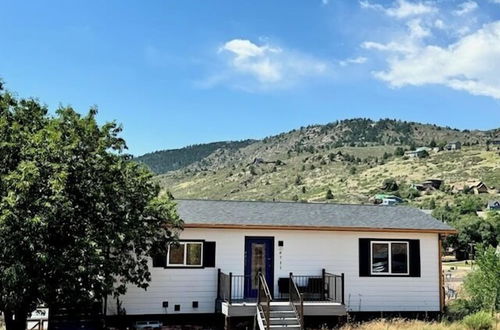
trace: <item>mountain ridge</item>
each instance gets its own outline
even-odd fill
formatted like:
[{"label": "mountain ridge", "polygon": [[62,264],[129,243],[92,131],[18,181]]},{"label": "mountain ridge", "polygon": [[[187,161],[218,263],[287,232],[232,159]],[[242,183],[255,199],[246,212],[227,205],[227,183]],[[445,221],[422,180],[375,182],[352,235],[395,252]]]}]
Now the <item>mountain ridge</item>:
[{"label": "mountain ridge", "polygon": [[[500,187],[500,153],[486,145],[488,141],[500,135],[500,129],[484,131],[478,130],[461,130],[429,124],[424,124],[386,119],[375,121],[368,119],[350,119],[322,125],[311,125],[261,139],[223,143],[211,146],[198,159],[156,176],[155,179],[165,191],[172,193],[176,198],[190,199],[269,200],[350,203],[368,203],[373,195],[384,191],[384,180],[394,180],[399,188],[394,192],[407,200],[424,201],[430,198],[449,198],[452,185],[465,184],[471,180],[483,181],[490,187]],[[413,185],[431,178],[439,178],[445,181],[444,189],[433,193],[432,197],[414,191]],[[423,146],[431,147],[426,158],[414,158],[404,152]],[[454,140],[461,141],[463,148],[458,151],[442,151],[447,143]],[[190,149],[178,149],[177,153],[190,152]],[[196,145],[203,150],[207,145]]]},{"label": "mountain ridge", "polygon": [[[337,121],[325,124],[316,124],[302,127],[260,139],[250,139],[235,141],[220,141],[208,143],[191,145],[180,148],[155,151],[136,157],[135,160],[145,164],[156,174],[162,174],[184,168],[194,164],[200,168],[214,162],[211,158],[219,156],[225,152],[230,153],[256,143],[267,143],[282,139],[289,138],[294,142],[293,149],[298,152],[305,148],[330,147],[352,146],[353,142],[357,146],[378,144],[391,145],[405,145],[409,147],[413,144],[428,144],[434,139],[438,143],[440,139],[448,141],[455,139],[461,139],[463,143],[483,143],[500,131],[500,129],[482,130],[464,130],[443,126],[391,119],[374,120],[362,118],[355,118]],[[301,135],[308,137],[315,133],[324,134],[336,127],[337,131],[329,135],[330,141],[319,141],[315,139],[309,141],[302,139]],[[435,129],[434,133],[426,137],[425,134],[415,134],[414,130],[420,128]],[[404,137],[405,133],[409,132],[410,136]],[[259,158],[259,153],[255,153],[255,158]],[[445,134],[436,134],[439,132],[445,132]],[[341,132],[337,129],[340,124]],[[364,133],[359,130],[366,130]],[[383,134],[384,129],[387,134]]]}]

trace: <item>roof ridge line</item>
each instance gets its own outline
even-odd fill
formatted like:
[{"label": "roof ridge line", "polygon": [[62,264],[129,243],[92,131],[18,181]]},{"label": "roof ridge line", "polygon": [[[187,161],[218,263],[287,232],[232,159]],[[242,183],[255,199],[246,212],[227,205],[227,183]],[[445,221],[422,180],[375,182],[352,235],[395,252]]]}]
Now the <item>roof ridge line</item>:
[{"label": "roof ridge line", "polygon": [[193,198],[195,199],[183,198],[177,198],[173,201],[191,201],[214,202],[223,202],[246,203],[257,203],[276,204],[280,203],[284,204],[307,205],[330,205],[353,206],[380,207],[382,206],[391,207],[401,207],[414,209],[421,210],[421,209],[407,205],[392,205],[370,204],[364,204],[346,203],[324,202],[311,202],[289,201],[285,200],[273,201],[265,200],[267,201],[251,200],[247,200],[211,199]]}]

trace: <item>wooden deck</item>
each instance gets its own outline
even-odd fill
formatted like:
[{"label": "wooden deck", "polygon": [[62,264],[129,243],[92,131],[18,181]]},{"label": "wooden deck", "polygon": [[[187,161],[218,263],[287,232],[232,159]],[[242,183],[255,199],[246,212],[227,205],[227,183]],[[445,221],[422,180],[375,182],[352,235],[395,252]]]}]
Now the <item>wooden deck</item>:
[{"label": "wooden deck", "polygon": [[[304,301],[304,316],[341,316],[346,315],[346,306],[340,303],[329,301]],[[256,315],[256,307],[257,305],[255,301],[244,302],[244,301],[230,303],[226,302],[221,302],[221,312],[228,317],[243,317],[247,316],[250,317]],[[288,305],[289,301],[274,301],[270,304],[276,306],[283,305]]]}]

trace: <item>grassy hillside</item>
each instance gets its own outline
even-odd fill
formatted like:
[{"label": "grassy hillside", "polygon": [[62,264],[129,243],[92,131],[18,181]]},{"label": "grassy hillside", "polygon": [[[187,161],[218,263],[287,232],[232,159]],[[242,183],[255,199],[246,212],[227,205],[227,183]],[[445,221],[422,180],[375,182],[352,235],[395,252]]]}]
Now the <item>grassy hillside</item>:
[{"label": "grassy hillside", "polygon": [[[138,158],[158,173],[164,173],[156,177],[160,184],[178,198],[190,198],[324,201],[328,190],[333,192],[333,202],[366,203],[373,194],[377,192],[385,179],[392,178],[399,184],[401,194],[407,194],[411,184],[430,178],[444,179],[447,185],[473,180],[484,180],[488,186],[500,187],[500,157],[497,151],[487,151],[486,141],[499,134],[500,130],[484,131],[460,130],[433,125],[389,120],[350,119],[323,125],[313,125],[259,140],[201,145],[170,151],[161,151]],[[429,158],[415,159],[402,156],[402,152],[420,146],[443,146],[451,140],[459,140],[464,146],[461,151],[431,152]],[[425,201],[426,196],[416,199]]]},{"label": "grassy hillside", "polygon": [[[393,146],[410,146],[427,145],[433,141],[437,144],[444,144],[452,140],[458,140],[466,144],[483,144],[492,136],[500,132],[490,131],[462,131],[455,129],[433,125],[408,122],[387,119],[376,121],[368,119],[351,119],[331,123],[324,125],[312,125],[259,140],[248,140],[237,142],[219,142],[195,145],[179,149],[158,151],[135,158],[150,167],[155,173],[160,174],[179,169],[201,170],[214,169],[240,163],[247,164],[255,158],[263,158],[270,161],[303,154],[312,154],[342,147]],[[359,151],[363,154],[372,153],[368,148],[368,152]]]},{"label": "grassy hillside", "polygon": [[[467,147],[460,151],[433,153],[426,160],[392,156],[384,160],[382,155],[376,162],[375,156],[389,152],[395,148],[386,147],[342,148],[333,151],[335,158],[331,159],[328,153],[317,153],[313,155],[302,155],[285,159],[282,165],[271,164],[237,165],[215,170],[197,171],[176,171],[158,177],[160,184],[169,189],[178,198],[244,199],[261,200],[288,200],[325,201],[327,189],[333,192],[333,202],[367,203],[372,195],[377,192],[385,179],[394,178],[400,186],[401,191],[408,190],[411,183],[415,183],[431,178],[444,179],[447,186],[473,179],[482,180],[491,187],[500,187],[500,157],[498,152],[487,151],[478,147]],[[438,191],[432,194],[444,198],[446,193]],[[425,195],[415,200],[424,200],[429,197]],[[356,161],[345,160],[354,156]],[[339,150],[343,156],[336,155]]]}]

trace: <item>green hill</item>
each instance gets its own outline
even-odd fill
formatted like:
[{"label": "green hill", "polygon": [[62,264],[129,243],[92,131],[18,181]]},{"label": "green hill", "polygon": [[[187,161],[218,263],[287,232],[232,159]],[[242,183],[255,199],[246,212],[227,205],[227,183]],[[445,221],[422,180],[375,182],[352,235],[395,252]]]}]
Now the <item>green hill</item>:
[{"label": "green hill", "polygon": [[[394,178],[400,187],[398,194],[411,196],[410,185],[431,178],[444,179],[446,187],[471,180],[481,180],[491,187],[500,187],[500,157],[497,151],[486,151],[486,141],[499,134],[500,130],[482,131],[459,130],[433,125],[390,120],[351,119],[323,125],[314,125],[254,141],[230,142],[231,147],[224,145],[213,145],[204,149],[203,145],[194,146],[205,153],[196,153],[190,148],[174,150],[190,161],[179,162],[171,151],[158,152],[154,154],[165,154],[168,161],[162,167],[148,163],[151,154],[138,158],[158,173],[162,173],[166,169],[176,169],[158,176],[157,181],[177,198],[191,198],[325,201],[328,189],[333,193],[332,201],[366,203],[373,194],[380,191],[380,187],[385,179]],[[451,140],[459,140],[465,146],[459,151],[430,152],[430,157],[423,159],[408,158],[400,153],[421,146],[443,146]],[[416,199],[425,201],[426,195]],[[446,193],[438,191],[435,196]]]},{"label": "green hill", "polygon": [[245,140],[243,141],[232,141],[216,142],[204,144],[197,144],[178,149],[166,150],[158,151],[146,154],[135,158],[136,161],[144,163],[155,173],[160,174],[183,168],[193,163],[201,161],[215,151],[221,149],[221,150],[225,149],[229,150],[241,148],[253,142],[253,140]]}]

